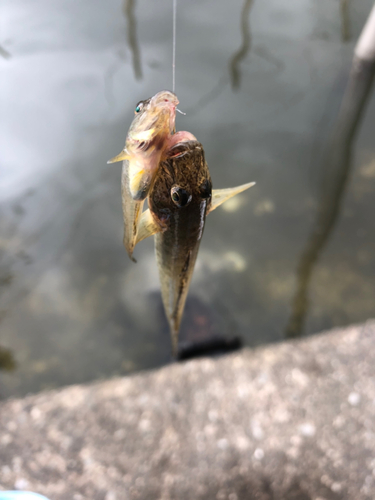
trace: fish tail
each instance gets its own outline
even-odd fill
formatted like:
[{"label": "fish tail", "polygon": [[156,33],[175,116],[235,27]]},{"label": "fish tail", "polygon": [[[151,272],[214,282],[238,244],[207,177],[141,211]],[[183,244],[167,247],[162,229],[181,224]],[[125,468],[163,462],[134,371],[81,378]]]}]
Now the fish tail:
[{"label": "fish tail", "polygon": [[173,358],[177,360],[178,358],[178,342],[179,332],[179,328],[171,328],[171,332],[172,350],[172,354]]}]

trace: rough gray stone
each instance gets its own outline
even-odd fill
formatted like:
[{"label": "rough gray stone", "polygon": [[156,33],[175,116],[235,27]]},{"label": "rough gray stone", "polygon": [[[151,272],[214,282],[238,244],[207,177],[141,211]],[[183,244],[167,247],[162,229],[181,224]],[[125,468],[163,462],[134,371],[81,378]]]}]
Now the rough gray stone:
[{"label": "rough gray stone", "polygon": [[156,371],[85,386],[75,386],[1,403],[0,410],[0,487],[28,489],[47,495],[53,500],[128,500],[132,499],[225,500],[371,500],[375,497],[375,321],[301,340],[241,352],[222,358],[197,360],[171,365]]}]

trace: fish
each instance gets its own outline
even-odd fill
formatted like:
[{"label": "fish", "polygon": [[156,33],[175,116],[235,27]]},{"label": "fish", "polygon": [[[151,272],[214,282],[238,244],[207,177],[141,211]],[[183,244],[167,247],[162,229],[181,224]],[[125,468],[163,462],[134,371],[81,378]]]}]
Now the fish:
[{"label": "fish", "polygon": [[254,185],[254,181],[234,188],[212,190],[212,183],[202,144],[197,139],[192,140],[188,132],[181,132],[167,152],[168,157],[160,164],[157,175],[147,198],[149,208],[142,213],[136,244],[151,235],[155,235],[155,247],[163,304],[170,328],[173,354],[177,358],[178,350],[178,337],[185,304],[206,220],[206,216],[230,198]]},{"label": "fish", "polygon": [[124,218],[124,235],[123,242],[129,256],[134,261],[133,254],[137,232],[144,203],[154,179],[165,150],[173,146],[173,141],[169,142],[175,132],[175,123],[176,109],[179,101],[175,93],[163,89],[152,97],[138,103],[135,108],[135,116],[132,122],[127,135],[124,150],[106,163],[123,162],[121,181],[123,220]]}]

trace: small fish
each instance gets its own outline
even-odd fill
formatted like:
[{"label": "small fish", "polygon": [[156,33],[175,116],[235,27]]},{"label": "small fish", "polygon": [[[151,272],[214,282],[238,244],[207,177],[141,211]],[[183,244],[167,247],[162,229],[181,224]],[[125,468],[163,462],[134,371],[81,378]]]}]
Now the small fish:
[{"label": "small fish", "polygon": [[155,235],[155,245],[163,303],[171,330],[173,352],[176,357],[178,350],[178,333],[188,291],[205,224],[206,216],[231,197],[247,189],[256,183],[249,183],[235,188],[212,190],[212,184],[202,145],[196,140],[191,140],[188,132],[180,132],[180,141],[172,145],[168,152],[168,159],[162,162],[148,196],[149,208],[142,214],[136,244],[151,235]]},{"label": "small fish", "polygon": [[124,149],[120,154],[108,161],[108,163],[123,161],[122,178],[121,182],[122,190],[122,202],[124,222],[124,245],[131,259],[134,260],[132,256],[135,244],[138,226],[142,211],[144,201],[148,194],[164,152],[172,143],[168,143],[175,131],[175,124],[176,108],[179,102],[176,95],[169,91],[165,90],[158,93],[151,98],[138,103],[135,109],[135,116],[128,132]]}]

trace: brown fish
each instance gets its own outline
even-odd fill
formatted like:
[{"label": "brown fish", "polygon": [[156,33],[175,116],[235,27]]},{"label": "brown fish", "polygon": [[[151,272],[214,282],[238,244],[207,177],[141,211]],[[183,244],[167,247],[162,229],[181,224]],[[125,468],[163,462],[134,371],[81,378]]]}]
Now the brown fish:
[{"label": "brown fish", "polygon": [[169,140],[175,131],[175,123],[176,107],[179,102],[176,95],[169,91],[165,90],[158,93],[153,97],[138,103],[135,109],[135,116],[128,132],[124,149],[120,154],[111,159],[108,163],[123,161],[122,178],[121,184],[122,188],[122,201],[124,224],[124,245],[131,260],[136,239],[137,231],[144,201],[147,196],[158,169],[159,164],[163,156],[164,151],[170,147]]},{"label": "brown fish", "polygon": [[168,152],[169,158],[160,164],[158,173],[149,193],[148,200],[149,208],[142,215],[136,243],[155,233],[155,247],[161,285],[162,299],[171,330],[173,353],[177,356],[178,338],[178,333],[188,291],[205,224],[206,215],[233,196],[250,187],[256,183],[250,183],[234,188],[219,190],[212,190],[212,184],[202,145],[197,140],[188,140],[188,136],[181,132],[179,137],[187,139],[173,145]]}]

